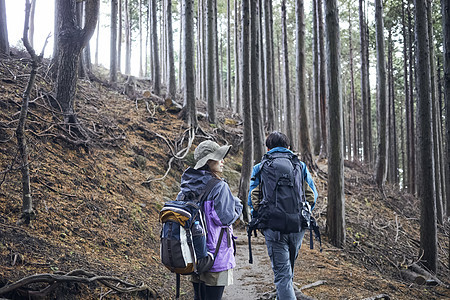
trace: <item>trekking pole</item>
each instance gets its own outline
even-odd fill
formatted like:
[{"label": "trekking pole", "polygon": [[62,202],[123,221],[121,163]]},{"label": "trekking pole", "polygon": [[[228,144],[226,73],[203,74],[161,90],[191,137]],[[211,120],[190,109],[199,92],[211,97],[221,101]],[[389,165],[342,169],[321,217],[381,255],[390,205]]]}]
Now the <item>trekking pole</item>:
[{"label": "trekking pole", "polygon": [[252,264],[253,262],[252,252],[251,245],[251,239],[252,231],[250,227],[248,226],[247,230],[248,238],[249,254],[249,263]]}]

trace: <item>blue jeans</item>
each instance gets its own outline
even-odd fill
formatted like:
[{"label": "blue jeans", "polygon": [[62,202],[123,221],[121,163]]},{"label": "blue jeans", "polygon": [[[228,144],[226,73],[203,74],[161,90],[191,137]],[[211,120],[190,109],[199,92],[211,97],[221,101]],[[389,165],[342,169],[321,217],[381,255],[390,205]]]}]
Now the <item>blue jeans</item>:
[{"label": "blue jeans", "polygon": [[274,282],[276,286],[277,295],[277,299],[284,300],[296,300],[296,298],[293,286],[294,265],[305,234],[305,229],[298,233],[281,234],[280,232],[269,229],[265,229],[264,234],[268,251],[271,261],[272,267],[274,274]]}]

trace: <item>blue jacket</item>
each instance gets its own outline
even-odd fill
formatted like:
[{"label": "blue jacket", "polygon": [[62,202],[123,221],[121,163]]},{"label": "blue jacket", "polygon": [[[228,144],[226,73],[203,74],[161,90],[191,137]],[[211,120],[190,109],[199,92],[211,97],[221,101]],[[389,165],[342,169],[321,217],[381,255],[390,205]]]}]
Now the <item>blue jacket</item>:
[{"label": "blue jacket", "polygon": [[[318,195],[317,191],[311,176],[304,162],[301,162],[302,168],[302,174],[304,182],[305,193],[306,199],[311,206],[311,210],[314,208]],[[253,212],[253,207],[252,203],[251,194],[252,190],[259,186],[260,182],[260,171],[261,167],[260,162],[253,167],[250,184],[248,199],[248,204],[251,209],[252,214]],[[280,152],[293,153],[289,149],[282,147],[278,147],[271,149],[268,153]]]},{"label": "blue jacket", "polygon": [[[233,243],[234,238],[232,225],[240,216],[243,207],[239,198],[233,196],[227,183],[222,180],[214,186],[208,196],[205,200],[203,208],[207,226],[207,248],[210,253],[214,253],[220,234],[222,228],[226,228],[226,234],[223,235],[221,244],[213,266],[209,271],[214,272],[224,271],[235,267],[235,263]],[[198,195],[202,193],[213,174],[207,171],[188,168],[183,174],[181,180],[181,191],[178,195],[177,199],[184,193],[186,194],[191,191]]]}]

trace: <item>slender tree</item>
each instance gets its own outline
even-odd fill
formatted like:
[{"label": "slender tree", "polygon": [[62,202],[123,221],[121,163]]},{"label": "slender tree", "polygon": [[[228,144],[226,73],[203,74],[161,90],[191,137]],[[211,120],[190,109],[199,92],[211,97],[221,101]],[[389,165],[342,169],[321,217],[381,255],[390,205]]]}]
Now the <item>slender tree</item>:
[{"label": "slender tree", "polygon": [[296,96],[299,109],[300,122],[300,126],[298,130],[299,148],[302,159],[311,169],[314,165],[311,152],[308,117],[306,101],[305,64],[305,54],[304,50],[305,46],[305,36],[304,13],[304,0],[296,0],[296,38],[297,42],[296,53],[296,89],[297,93]]},{"label": "slender tree", "polygon": [[183,37],[182,41],[183,49],[183,54],[182,52],[184,70],[182,71],[183,79],[183,92],[184,102],[185,118],[189,126],[197,127],[197,123],[195,99],[195,81],[194,58],[194,17],[193,9],[194,9],[194,0],[183,0],[183,14],[182,19]]},{"label": "slender tree", "polygon": [[214,10],[215,0],[206,0],[206,60],[207,58],[206,67],[206,87],[207,93],[206,97],[208,118],[209,123],[216,124],[215,99],[214,100],[215,95],[214,91],[215,85],[215,72],[214,48],[215,44],[214,43]]},{"label": "slender tree", "polygon": [[329,113],[328,126],[329,133],[328,138],[328,156],[329,160],[328,169],[328,194],[327,217],[327,231],[329,235],[331,244],[337,247],[344,247],[346,237],[345,226],[345,212],[343,150],[343,113],[341,85],[340,45],[339,20],[337,0],[325,0],[325,20],[327,63],[327,73],[329,81],[327,92]]},{"label": "slender tree", "polygon": [[387,150],[388,146],[387,133],[387,121],[386,116],[387,116],[386,93],[386,68],[384,46],[384,33],[383,8],[381,0],[376,0],[375,3],[376,38],[377,60],[377,111],[378,129],[379,137],[377,155],[377,161],[375,178],[378,186],[382,189],[386,180],[387,170]]},{"label": "slender tree", "polygon": [[[441,0],[442,23],[443,31],[443,41],[444,49],[443,53],[444,59],[444,75],[443,79],[444,91],[444,98],[446,110],[446,125],[447,151],[446,160],[447,176],[450,176],[450,157],[449,159],[450,151],[450,2],[443,0]],[[446,187],[447,211],[447,216],[450,216],[450,185],[447,181]],[[449,263],[450,261],[450,255],[449,257]]]},{"label": "slender tree", "polygon": [[34,47],[34,36],[35,22],[35,18],[36,4],[37,0],[32,0],[31,3],[30,17],[29,24],[29,31],[28,35],[29,39],[29,44],[30,42],[31,47]]},{"label": "slender tree", "polygon": [[230,19],[231,17],[230,0],[227,0],[227,104],[230,109],[232,107],[231,86],[231,23]]},{"label": "slender tree", "polygon": [[115,84],[117,80],[117,17],[118,1],[116,0],[111,0],[111,29],[110,52],[110,71],[109,78],[111,83]]},{"label": "slender tree", "polygon": [[284,98],[286,105],[286,110],[284,111],[286,119],[286,127],[287,135],[291,143],[291,148],[294,148],[294,142],[292,118],[292,104],[290,98],[290,89],[289,62],[288,43],[287,39],[288,37],[286,19],[286,0],[282,0],[281,9],[282,31],[282,36],[283,58],[283,79],[285,83],[284,90],[283,88],[284,94]]},{"label": "slender tree", "polygon": [[[412,23],[411,9],[408,4],[408,13],[409,41],[409,48],[408,46],[409,54],[409,88],[410,92],[409,103],[409,124],[408,133],[410,137],[410,147],[409,174],[410,192],[414,194],[416,193],[416,136],[414,116],[414,106],[413,86],[414,78],[413,63],[414,33],[414,29]],[[408,0],[408,3],[412,0]]]},{"label": "slender tree", "polygon": [[264,137],[261,110],[259,83],[259,62],[260,64],[259,55],[258,20],[257,16],[258,10],[258,0],[250,0],[250,67],[251,81],[250,85],[251,91],[251,102],[253,145],[253,153],[254,163],[259,162],[265,152],[263,138]]},{"label": "slender tree", "polygon": [[409,100],[410,96],[408,69],[408,61],[409,59],[407,50],[408,44],[407,37],[408,39],[408,34],[406,28],[405,9],[405,5],[402,1],[402,23],[403,45],[403,63],[404,83],[405,105],[405,117],[406,135],[405,133],[406,141],[405,147],[406,157],[406,163],[404,159],[403,161],[404,177],[403,175],[404,182],[404,186],[408,190],[410,190],[410,177],[409,175],[411,171],[409,168],[410,154],[410,139],[409,130],[410,126],[409,122],[410,102]]},{"label": "slender tree", "polygon": [[264,34],[265,46],[264,55],[265,87],[265,98],[267,102],[267,131],[271,133],[274,129],[274,107],[273,74],[273,41],[271,37],[271,21],[270,14],[272,3],[272,1],[264,0]]},{"label": "slender tree", "polygon": [[240,58],[239,35],[239,11],[238,7],[240,2],[237,1],[239,0],[235,0],[234,4],[235,6],[234,13],[235,13],[234,17],[235,23],[234,31],[235,45],[234,49],[235,57],[235,110],[239,115],[241,112],[241,106],[240,89],[239,91],[240,85]]},{"label": "slender tree", "polygon": [[[252,142],[251,113],[250,84],[249,86],[250,74],[249,47],[249,28],[250,0],[243,0],[241,3],[242,7],[241,22],[241,41],[240,70],[241,76],[240,81],[241,85],[240,89],[242,102],[243,102],[243,114],[244,118],[243,123],[244,128],[243,149],[243,155],[241,175],[238,196],[239,199],[246,199],[248,195],[250,175],[251,177],[253,148]],[[249,209],[247,205],[247,201],[243,201],[244,207],[243,215],[246,221],[250,221]]]},{"label": "slender tree", "polygon": [[317,1],[313,0],[312,3],[313,27],[313,45],[312,49],[313,53],[313,80],[314,84],[313,91],[313,99],[312,103],[314,106],[314,120],[313,124],[314,132],[313,136],[314,138],[314,155],[320,155],[321,139],[320,112],[319,91],[319,50],[318,37],[317,8],[316,10]]},{"label": "slender tree", "polygon": [[317,8],[317,19],[319,47],[319,88],[320,110],[321,137],[321,144],[320,157],[327,157],[327,132],[326,115],[327,117],[326,106],[327,101],[326,98],[326,87],[325,50],[324,41],[323,18],[323,0],[317,0],[316,10]]},{"label": "slender tree", "polygon": [[123,17],[123,0],[118,0],[118,6],[119,10],[118,19],[118,36],[117,55],[117,66],[119,73],[121,70],[121,66],[122,46],[122,41],[123,21],[122,23]]},{"label": "slender tree", "polygon": [[124,4],[125,16],[125,74],[130,75],[131,73],[131,33],[132,35],[131,24],[132,20],[131,19],[131,6],[130,1],[132,0],[125,0]]},{"label": "slender tree", "polygon": [[173,42],[172,19],[172,0],[166,0],[166,19],[167,25],[166,23],[167,45],[168,66],[167,79],[167,89],[169,94],[171,98],[175,98],[176,92],[175,68],[174,57]]},{"label": "slender tree", "polygon": [[350,110],[351,120],[351,130],[349,130],[351,133],[351,144],[349,143],[352,147],[348,147],[352,149],[352,160],[358,160],[357,132],[356,129],[357,122],[356,119],[356,108],[355,89],[354,82],[353,53],[352,34],[352,30],[351,7],[349,4],[349,50],[350,72],[350,87],[351,89],[350,94],[351,112]]},{"label": "slender tree", "polygon": [[5,0],[0,0],[0,55],[9,56],[9,48],[8,31],[7,26],[6,11]]},{"label": "slender tree", "polygon": [[152,29],[151,35],[152,39],[152,43],[151,48],[152,46],[153,68],[153,74],[152,79],[153,77],[154,92],[156,95],[160,95],[161,91],[160,92],[161,87],[160,68],[159,57],[158,42],[157,11],[156,4],[157,0],[148,0],[151,1],[151,14],[152,25],[151,29]]}]

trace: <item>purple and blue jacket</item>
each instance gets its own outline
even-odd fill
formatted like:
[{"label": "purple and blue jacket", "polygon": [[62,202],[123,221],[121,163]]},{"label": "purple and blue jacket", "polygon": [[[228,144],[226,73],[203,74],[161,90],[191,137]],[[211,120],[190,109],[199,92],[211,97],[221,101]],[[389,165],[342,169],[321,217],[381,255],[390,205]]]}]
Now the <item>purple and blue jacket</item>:
[{"label": "purple and blue jacket", "polygon": [[[209,252],[215,253],[216,247],[222,227],[226,229],[225,234],[223,235],[221,244],[213,266],[209,272],[219,272],[234,268],[235,264],[233,241],[234,238],[232,225],[240,216],[243,207],[239,198],[233,196],[227,183],[223,180],[215,185],[205,200],[203,208],[207,226],[207,247]],[[196,195],[200,195],[205,188],[207,183],[213,176],[211,172],[203,170],[197,170],[189,167],[183,174],[181,180],[181,192],[178,194],[177,199],[181,197],[182,193],[186,194],[191,191]]]}]

